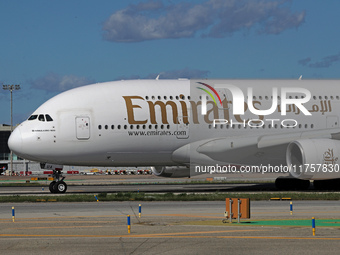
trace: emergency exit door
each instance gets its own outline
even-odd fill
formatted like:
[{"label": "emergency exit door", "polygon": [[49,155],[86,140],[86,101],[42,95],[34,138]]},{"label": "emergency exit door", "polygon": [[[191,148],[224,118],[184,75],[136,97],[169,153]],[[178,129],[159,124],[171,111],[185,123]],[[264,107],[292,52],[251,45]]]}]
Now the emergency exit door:
[{"label": "emergency exit door", "polygon": [[338,127],[338,116],[327,116],[326,119],[327,124],[327,128],[333,128]]},{"label": "emergency exit door", "polygon": [[90,138],[90,118],[88,117],[76,117],[76,136],[78,140],[86,140]]}]

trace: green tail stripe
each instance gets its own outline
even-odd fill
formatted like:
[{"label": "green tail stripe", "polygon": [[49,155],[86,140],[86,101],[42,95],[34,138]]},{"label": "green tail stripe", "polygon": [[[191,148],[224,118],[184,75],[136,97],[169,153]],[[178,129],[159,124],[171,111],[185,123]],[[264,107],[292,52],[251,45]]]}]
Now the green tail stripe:
[{"label": "green tail stripe", "polygon": [[199,87],[197,87],[197,88],[202,90],[206,92],[206,93],[210,95],[210,96],[213,100],[215,104],[216,105],[217,105],[216,101],[212,94],[207,90]]}]

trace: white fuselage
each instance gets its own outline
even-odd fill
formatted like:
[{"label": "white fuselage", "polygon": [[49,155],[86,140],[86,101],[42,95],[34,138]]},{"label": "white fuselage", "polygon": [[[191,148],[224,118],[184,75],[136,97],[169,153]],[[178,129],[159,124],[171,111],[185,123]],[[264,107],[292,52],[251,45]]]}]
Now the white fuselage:
[{"label": "white fuselage", "polygon": [[[212,84],[231,84],[239,88],[245,97],[244,114],[234,114],[233,98],[228,89],[217,90],[222,102],[220,109],[205,92],[195,88],[201,85],[197,81],[183,80],[133,80],[102,83],[77,88],[57,95],[42,105],[32,114],[31,119],[20,124],[14,131],[9,141],[10,148],[21,157],[36,161],[70,165],[114,166],[171,165],[188,165],[193,154],[196,161],[209,162],[213,160],[238,164],[257,164],[269,162],[285,163],[285,149],[291,133],[293,140],[313,132],[312,137],[317,137],[314,133],[320,130],[320,138],[325,136],[322,130],[336,129],[339,125],[340,101],[340,82],[335,80],[206,80],[200,82]],[[311,92],[311,99],[302,105],[312,114],[308,116],[294,104],[287,105],[287,114],[282,116],[281,93],[283,88],[304,88]],[[232,148],[239,143],[246,143],[249,153],[225,153],[225,148],[219,148],[217,144],[207,152],[204,144],[226,138],[226,143]],[[269,115],[253,114],[257,110],[271,109],[273,100],[273,88],[277,88],[278,98],[274,112]],[[249,87],[253,88],[252,101],[255,111],[250,111],[247,96]],[[208,96],[206,115],[202,115],[202,96]],[[299,93],[284,94],[292,99],[300,99],[306,96]],[[209,155],[216,150],[216,158]],[[281,138],[285,147],[279,146]],[[47,114],[52,120],[47,121]]]}]

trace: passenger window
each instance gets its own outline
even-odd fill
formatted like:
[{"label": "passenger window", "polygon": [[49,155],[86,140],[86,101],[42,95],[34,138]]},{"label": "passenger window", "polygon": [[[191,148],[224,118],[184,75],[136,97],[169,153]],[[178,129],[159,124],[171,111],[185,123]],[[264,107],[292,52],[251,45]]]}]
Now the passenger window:
[{"label": "passenger window", "polygon": [[29,121],[37,119],[38,115],[31,115],[28,119]]},{"label": "passenger window", "polygon": [[46,121],[51,122],[49,121],[53,121],[54,120],[50,117],[51,116],[47,114],[45,115]]},{"label": "passenger window", "polygon": [[40,114],[38,118],[39,121],[45,121],[45,118],[43,114]]}]

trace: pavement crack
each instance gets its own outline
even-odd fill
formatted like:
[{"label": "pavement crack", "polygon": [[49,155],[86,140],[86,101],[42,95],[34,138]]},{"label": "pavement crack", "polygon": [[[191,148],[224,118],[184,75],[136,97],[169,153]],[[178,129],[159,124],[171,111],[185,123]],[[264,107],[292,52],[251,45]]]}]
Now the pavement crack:
[{"label": "pavement crack", "polygon": [[147,239],[138,245],[130,254],[133,254],[134,253],[141,247],[150,239],[148,237]]},{"label": "pavement crack", "polygon": [[122,251],[125,253],[123,254],[127,254],[125,248],[124,244],[123,239],[121,236],[119,239],[122,249]]}]

